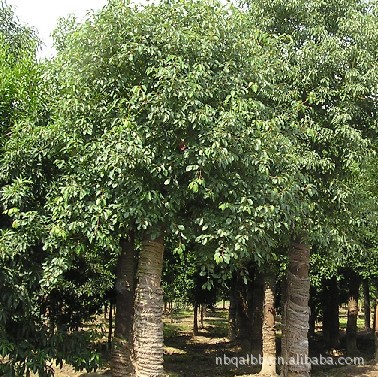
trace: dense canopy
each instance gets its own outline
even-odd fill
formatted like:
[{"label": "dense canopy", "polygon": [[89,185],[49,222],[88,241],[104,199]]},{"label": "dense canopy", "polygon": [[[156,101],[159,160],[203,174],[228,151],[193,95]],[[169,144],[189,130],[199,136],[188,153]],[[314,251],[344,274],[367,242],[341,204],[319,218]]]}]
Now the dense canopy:
[{"label": "dense canopy", "polygon": [[[376,279],[377,217],[377,11],[375,1],[248,1],[238,5],[207,1],[169,1],[137,6],[121,0],[110,0],[106,7],[80,24],[71,18],[61,22],[55,33],[58,55],[49,61],[36,61],[38,41],[33,31],[17,22],[10,6],[0,3],[0,179],[1,183],[0,280],[0,373],[11,376],[34,371],[45,377],[54,373],[50,361],[70,363],[79,369],[96,369],[99,360],[89,331],[79,331],[109,301],[117,305],[114,349],[124,351],[123,361],[113,358],[113,375],[163,376],[162,276],[166,297],[197,305],[210,303],[219,291],[247,290],[248,281],[264,272],[266,290],[273,285],[273,274],[287,273],[287,292],[282,288],[282,300],[287,299],[283,356],[308,355],[307,330],[309,315],[310,282],[316,289],[346,269],[353,269],[366,279]],[[309,365],[283,368],[283,376],[310,376]],[[208,297],[202,287],[212,291]],[[296,337],[302,339],[297,349]]]}]

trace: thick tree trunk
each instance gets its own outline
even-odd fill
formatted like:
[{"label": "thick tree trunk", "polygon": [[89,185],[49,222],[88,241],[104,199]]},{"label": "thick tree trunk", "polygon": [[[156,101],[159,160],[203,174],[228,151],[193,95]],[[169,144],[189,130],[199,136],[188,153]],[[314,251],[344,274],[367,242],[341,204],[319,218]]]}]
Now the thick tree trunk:
[{"label": "thick tree trunk", "polygon": [[[115,331],[114,330],[113,347],[111,361],[111,369],[113,377],[134,376],[133,361],[133,339],[132,328],[134,308],[134,295],[135,291],[134,287],[135,273],[135,247],[134,236],[131,231],[127,239],[123,238],[120,243],[121,250],[117,262],[116,282],[115,286],[116,296]],[[112,314],[112,307],[110,306],[109,318]]]},{"label": "thick tree trunk", "polygon": [[198,329],[198,304],[195,304],[193,307],[193,335],[196,336],[197,336],[199,332]]},{"label": "thick tree trunk", "polygon": [[370,297],[369,280],[364,278],[363,282],[363,286],[364,304],[364,324],[365,330],[371,330],[371,322],[370,318],[371,316],[370,301]]},{"label": "thick tree trunk", "polygon": [[264,289],[264,275],[260,272],[256,271],[253,282],[248,285],[248,290],[250,291],[248,303],[249,303],[249,318],[251,318],[251,331],[250,335],[251,349],[252,353],[259,355],[262,353],[262,331],[263,321]]},{"label": "thick tree trunk", "polygon": [[236,297],[237,293],[236,286],[237,281],[236,274],[234,273],[230,283],[229,304],[228,330],[228,338],[232,341],[236,339],[237,337],[237,327],[236,308],[236,304],[237,300]]},{"label": "thick tree trunk", "polygon": [[163,362],[163,324],[162,320],[163,302],[163,292],[161,286],[161,282],[163,263],[163,254],[164,248],[162,235],[153,240],[149,237],[145,238],[142,242],[138,269],[137,274],[137,284],[135,296],[134,329],[134,349],[135,371],[137,377],[164,377]]},{"label": "thick tree trunk", "polygon": [[264,291],[263,321],[262,330],[262,354],[263,358],[262,367],[260,374],[265,375],[271,377],[276,376],[276,356],[275,323],[274,293],[275,287],[275,281],[273,276],[269,274],[265,276]]},{"label": "thick tree trunk", "polygon": [[336,349],[340,347],[339,318],[339,290],[338,286],[337,277],[335,276],[330,279],[324,280],[323,283],[323,290],[322,301],[323,317],[322,321],[323,335],[324,341],[328,349]]},{"label": "thick tree trunk", "polygon": [[347,354],[354,355],[358,353],[357,342],[357,330],[358,308],[358,301],[360,281],[360,277],[356,272],[352,270],[348,270],[347,275],[349,282],[348,314],[346,332],[346,346]]},{"label": "thick tree trunk", "polygon": [[304,244],[302,240],[293,243],[289,251],[289,261],[287,273],[287,286],[285,312],[285,321],[283,337],[283,342],[285,346],[284,360],[285,364],[282,370],[283,377],[309,377],[311,365],[308,362],[308,354],[309,350],[308,341],[309,317],[310,312],[308,304],[309,300],[310,282],[308,274],[309,272],[309,262],[310,254],[309,247]]}]

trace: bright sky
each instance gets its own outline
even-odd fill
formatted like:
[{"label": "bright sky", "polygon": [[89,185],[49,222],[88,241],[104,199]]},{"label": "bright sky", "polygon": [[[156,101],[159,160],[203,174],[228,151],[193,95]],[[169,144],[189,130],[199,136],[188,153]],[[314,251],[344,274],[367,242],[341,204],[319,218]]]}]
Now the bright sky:
[{"label": "bright sky", "polygon": [[6,0],[6,3],[13,6],[15,12],[21,23],[24,23],[34,27],[38,30],[39,36],[45,45],[39,56],[46,57],[51,56],[54,52],[50,35],[55,28],[58,18],[73,14],[77,16],[79,20],[83,19],[86,14],[89,10],[97,10],[102,8],[107,2],[107,0]]}]

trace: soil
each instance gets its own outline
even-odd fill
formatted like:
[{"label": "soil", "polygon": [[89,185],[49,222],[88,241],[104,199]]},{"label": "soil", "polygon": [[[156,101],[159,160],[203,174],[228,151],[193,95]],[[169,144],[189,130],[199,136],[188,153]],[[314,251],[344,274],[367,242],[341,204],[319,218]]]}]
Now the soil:
[{"label": "soil", "polygon": [[[260,366],[251,366],[235,365],[236,358],[247,357],[236,344],[227,340],[227,330],[226,311],[217,308],[215,311],[207,313],[204,328],[200,328],[199,335],[194,337],[191,335],[192,317],[179,314],[165,318],[165,347],[164,364],[168,377],[224,377],[239,376],[248,377],[257,376]],[[358,345],[361,352],[359,356],[364,358],[365,365],[333,366],[313,366],[311,376],[316,377],[378,377],[378,365],[375,365],[374,356],[374,343],[373,336],[366,332],[359,332]],[[75,372],[69,365],[60,370],[56,370],[55,377],[111,377],[110,370],[106,368],[95,373]],[[324,351],[320,335],[310,339],[311,357],[322,355],[330,358]],[[343,356],[343,337],[342,339],[341,349],[337,351],[336,356]],[[229,365],[220,365],[220,358],[227,361],[230,357]],[[278,338],[277,345],[280,349],[280,342]]]}]

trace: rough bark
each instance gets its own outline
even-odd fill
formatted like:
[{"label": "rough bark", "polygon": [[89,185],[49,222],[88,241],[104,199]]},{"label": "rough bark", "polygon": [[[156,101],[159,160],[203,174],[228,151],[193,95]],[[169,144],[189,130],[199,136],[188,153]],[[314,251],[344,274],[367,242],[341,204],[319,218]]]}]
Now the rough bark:
[{"label": "rough bark", "polygon": [[363,282],[363,286],[364,304],[364,324],[365,330],[371,331],[371,323],[370,316],[371,318],[370,299],[369,279],[364,279]]},{"label": "rough bark", "polygon": [[310,282],[308,274],[309,272],[309,260],[310,254],[309,247],[305,245],[303,241],[299,241],[294,242],[289,250],[289,263],[287,273],[287,286],[285,310],[285,321],[283,337],[283,343],[285,343],[284,360],[285,363],[282,369],[282,375],[285,377],[309,377],[311,365],[307,363],[309,349],[308,340],[309,318],[310,310],[308,304],[309,300]]},{"label": "rough bark", "polygon": [[352,270],[348,270],[346,274],[349,281],[348,284],[349,295],[348,302],[348,312],[346,332],[346,346],[347,354],[354,355],[358,353],[357,342],[357,330],[358,308],[358,298],[359,294],[360,278],[356,272]]},{"label": "rough bark", "polygon": [[[115,285],[116,297],[115,329],[114,333],[112,354],[111,361],[111,369],[113,377],[134,376],[132,346],[133,341],[132,328],[134,308],[134,295],[135,291],[134,287],[135,273],[135,246],[134,237],[131,232],[128,237],[121,239],[120,245],[121,249],[117,262],[116,283]],[[113,308],[110,306],[109,317]]]},{"label": "rough bark", "polygon": [[229,298],[229,306],[228,327],[228,338],[232,341],[236,339],[237,337],[237,333],[236,312],[236,274],[234,273],[232,278],[231,280]]},{"label": "rough bark", "polygon": [[336,275],[330,279],[323,280],[322,304],[323,314],[322,322],[323,336],[325,344],[328,349],[336,349],[340,347],[339,318],[339,289]]},{"label": "rough bark", "polygon": [[264,293],[264,275],[260,272],[256,271],[252,284],[248,284],[248,289],[250,293],[248,298],[249,314],[249,318],[251,319],[250,338],[251,348],[251,352],[257,355],[262,354],[262,337],[263,315]]},{"label": "rough bark", "polygon": [[277,375],[276,372],[276,362],[275,319],[274,294],[275,286],[275,281],[272,275],[268,274],[265,276],[264,289],[263,321],[262,330],[262,354],[263,358],[262,367],[260,374],[273,377]]},{"label": "rough bark", "polygon": [[152,240],[150,236],[146,237],[142,242],[139,263],[137,273],[137,285],[135,295],[134,330],[134,358],[135,372],[137,377],[164,377],[163,362],[163,324],[162,320],[163,302],[163,292],[161,286],[161,281],[163,262],[163,254],[164,248],[162,234],[156,239]]}]

